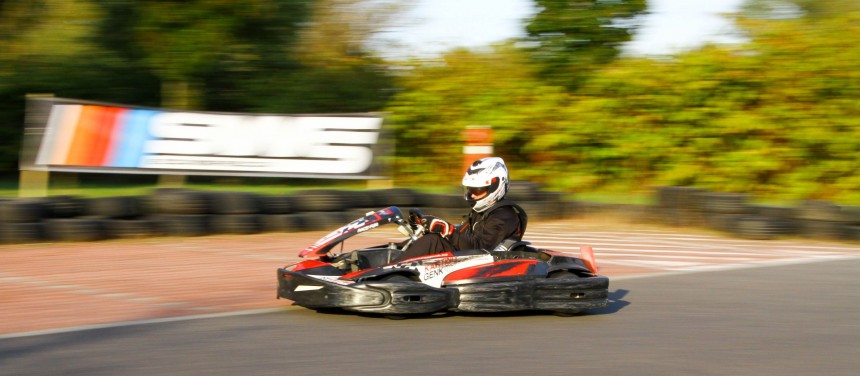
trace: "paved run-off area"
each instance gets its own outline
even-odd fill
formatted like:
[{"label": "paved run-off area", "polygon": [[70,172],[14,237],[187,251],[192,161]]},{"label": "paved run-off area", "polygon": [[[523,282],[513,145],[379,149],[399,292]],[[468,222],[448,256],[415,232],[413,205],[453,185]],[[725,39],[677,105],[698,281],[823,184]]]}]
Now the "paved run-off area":
[{"label": "paved run-off area", "polygon": [[[325,231],[212,236],[189,238],[157,238],[87,243],[47,243],[0,246],[0,305],[3,313],[0,322],[0,335],[71,327],[281,307],[289,305],[288,301],[275,299],[276,268],[298,260],[298,252],[324,235]],[[531,224],[525,237],[536,246],[576,254],[580,245],[594,247],[601,274],[617,279],[661,273],[685,273],[860,257],[860,244],[798,239],[761,241],[734,239],[710,232],[624,223],[617,221],[576,219]],[[347,241],[349,249],[401,240],[392,226],[360,235]]]}]

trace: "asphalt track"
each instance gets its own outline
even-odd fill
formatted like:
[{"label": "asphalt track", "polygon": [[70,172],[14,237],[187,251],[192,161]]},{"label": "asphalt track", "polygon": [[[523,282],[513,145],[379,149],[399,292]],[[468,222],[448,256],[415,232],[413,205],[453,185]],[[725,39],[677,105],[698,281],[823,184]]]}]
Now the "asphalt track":
[{"label": "asphalt track", "polygon": [[[193,316],[179,314],[134,321],[107,322],[80,327],[0,334],[0,375],[58,374],[77,375],[201,375],[249,375],[388,374],[505,374],[712,375],[855,375],[860,368],[860,273],[860,249],[857,245],[799,240],[755,242],[659,229],[608,230],[603,226],[581,226],[571,233],[572,224],[559,222],[532,227],[528,237],[536,243],[560,250],[580,244],[594,245],[602,272],[611,277],[611,306],[571,318],[539,313],[492,315],[451,314],[399,321],[352,314],[320,313],[284,304],[255,310],[236,310]],[[17,269],[0,267],[0,282],[19,287],[38,279],[19,265]]]}]

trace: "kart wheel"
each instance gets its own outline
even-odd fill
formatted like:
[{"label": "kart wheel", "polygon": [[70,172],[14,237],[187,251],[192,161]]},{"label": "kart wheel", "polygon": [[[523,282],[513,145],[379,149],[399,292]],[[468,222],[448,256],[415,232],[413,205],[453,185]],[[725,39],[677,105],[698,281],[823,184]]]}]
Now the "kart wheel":
[{"label": "kart wheel", "polygon": [[581,310],[572,310],[568,311],[553,311],[554,315],[561,317],[570,317],[575,316],[581,312]]},{"label": "kart wheel", "polygon": [[[412,282],[414,280],[405,275],[399,274],[391,274],[393,275],[388,275],[381,278],[381,281],[392,282]],[[408,318],[411,316],[404,314],[387,314],[383,316],[391,320],[403,320]]]},{"label": "kart wheel", "polygon": [[548,276],[549,279],[579,279],[579,276],[578,276],[572,272],[564,270],[562,271],[558,271],[553,273]]},{"label": "kart wheel", "polygon": [[383,281],[390,282],[413,282],[413,279],[412,279],[405,275],[399,274],[391,274],[393,275],[388,275],[380,279]]}]

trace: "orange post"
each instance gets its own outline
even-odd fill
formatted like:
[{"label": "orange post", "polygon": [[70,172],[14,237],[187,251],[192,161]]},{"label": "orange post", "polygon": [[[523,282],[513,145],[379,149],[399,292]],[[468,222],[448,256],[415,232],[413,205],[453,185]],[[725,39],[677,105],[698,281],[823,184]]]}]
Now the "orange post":
[{"label": "orange post", "polygon": [[463,171],[467,171],[473,162],[479,159],[492,156],[494,153],[493,147],[492,130],[491,126],[467,126],[463,134],[464,139],[463,154],[464,158],[463,167]]}]

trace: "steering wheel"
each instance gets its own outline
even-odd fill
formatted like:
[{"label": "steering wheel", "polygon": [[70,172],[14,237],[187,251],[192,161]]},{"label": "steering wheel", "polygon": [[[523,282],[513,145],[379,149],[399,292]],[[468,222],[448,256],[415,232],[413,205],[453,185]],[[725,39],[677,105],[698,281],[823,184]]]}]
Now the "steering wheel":
[{"label": "steering wheel", "polygon": [[420,209],[416,208],[410,208],[408,211],[408,223],[412,226],[413,230],[418,231],[421,229],[423,230],[424,226],[423,221],[424,217],[424,213]]}]

